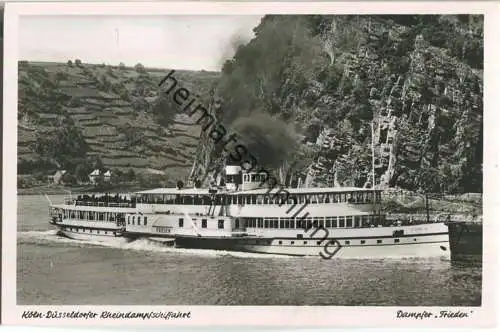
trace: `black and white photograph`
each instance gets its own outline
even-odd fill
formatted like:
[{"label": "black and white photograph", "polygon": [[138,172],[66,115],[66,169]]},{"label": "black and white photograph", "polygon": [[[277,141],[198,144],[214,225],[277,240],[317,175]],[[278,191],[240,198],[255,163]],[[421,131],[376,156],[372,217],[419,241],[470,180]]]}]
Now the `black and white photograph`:
[{"label": "black and white photograph", "polygon": [[[17,146],[4,151],[4,208],[11,208],[15,220],[4,220],[4,253],[7,221],[16,254],[13,275],[12,303],[20,310],[17,320],[98,319],[121,318],[147,325],[149,319],[175,323],[196,316],[191,306],[241,306],[266,308],[303,306],[350,309],[389,308],[388,320],[455,323],[471,318],[485,308],[483,260],[497,251],[483,249],[483,220],[485,13],[477,10],[460,13],[368,13],[286,13],[269,10],[194,11],[145,13],[145,7],[130,15],[122,11],[99,13],[96,6],[89,14],[30,13],[12,18],[16,27],[15,48],[5,55],[6,70],[16,71],[14,109],[4,108],[4,129],[16,135],[8,144]],[[168,309],[135,314],[114,306],[153,306]],[[78,306],[106,306],[108,311],[79,311]],[[9,195],[5,194],[6,185],[16,182]],[[48,311],[36,306],[65,306]]]}]

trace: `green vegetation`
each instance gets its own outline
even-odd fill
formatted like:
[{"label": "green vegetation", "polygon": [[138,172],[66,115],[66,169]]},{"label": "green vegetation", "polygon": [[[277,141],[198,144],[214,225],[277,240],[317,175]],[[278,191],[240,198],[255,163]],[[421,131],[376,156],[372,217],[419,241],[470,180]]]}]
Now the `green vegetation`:
[{"label": "green vegetation", "polygon": [[[19,61],[18,163],[19,187],[24,188],[46,185],[48,176],[62,169],[69,171],[63,180],[67,185],[76,186],[89,181],[88,176],[94,169],[111,170],[113,175],[110,184],[99,181],[97,188],[105,186],[148,187],[166,184],[173,185],[179,179],[184,179],[192,163],[193,153],[201,129],[187,117],[179,114],[180,110],[176,104],[168,103],[157,86],[168,70],[151,70],[138,63],[135,67],[84,64],[80,59],[70,60],[66,63],[36,63],[25,61]],[[179,83],[203,95],[218,77],[218,73],[178,71]]]}]

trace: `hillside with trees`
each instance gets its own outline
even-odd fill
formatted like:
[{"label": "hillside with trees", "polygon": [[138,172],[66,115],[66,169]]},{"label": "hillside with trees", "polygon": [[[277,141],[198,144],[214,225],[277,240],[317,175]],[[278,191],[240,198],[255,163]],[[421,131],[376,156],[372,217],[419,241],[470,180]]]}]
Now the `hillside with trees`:
[{"label": "hillside with trees", "polygon": [[[149,69],[140,64],[131,69],[123,64],[117,66],[85,64],[79,58],[63,63],[19,62],[18,137],[18,170],[20,187],[28,187],[46,183],[46,176],[64,168],[67,172],[66,183],[71,184],[88,181],[88,175],[95,168],[112,170],[114,182],[139,182],[141,186],[173,185],[180,178],[184,178],[189,170],[200,131],[200,127],[187,116],[180,114],[181,109],[171,101],[171,97],[162,93],[157,85],[169,71],[165,69]],[[176,71],[176,77],[182,85],[201,96],[205,96],[218,77],[219,73],[203,72]]]}]

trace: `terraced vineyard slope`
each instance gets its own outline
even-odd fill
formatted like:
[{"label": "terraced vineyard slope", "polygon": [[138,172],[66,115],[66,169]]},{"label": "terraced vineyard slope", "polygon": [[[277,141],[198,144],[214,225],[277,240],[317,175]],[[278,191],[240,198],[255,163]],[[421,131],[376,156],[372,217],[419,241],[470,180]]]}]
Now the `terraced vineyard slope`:
[{"label": "terraced vineyard slope", "polygon": [[[158,84],[169,70],[145,69],[140,63],[135,67],[83,64],[78,60],[65,63],[37,63],[19,62],[18,152],[18,171],[20,188],[43,184],[47,175],[64,168],[70,175],[67,180],[71,183],[85,182],[93,168],[110,169],[117,182],[140,180],[143,185],[171,184],[187,175],[193,162],[193,156],[200,133],[200,127],[187,116],[179,113],[181,109],[160,91]],[[178,82],[203,99],[218,77],[218,73],[177,71],[176,76]]]}]

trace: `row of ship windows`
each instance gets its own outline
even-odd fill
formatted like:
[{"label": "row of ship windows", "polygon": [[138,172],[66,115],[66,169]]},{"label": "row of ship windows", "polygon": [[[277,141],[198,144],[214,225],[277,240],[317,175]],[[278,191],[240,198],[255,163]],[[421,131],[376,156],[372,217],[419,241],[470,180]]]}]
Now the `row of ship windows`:
[{"label": "row of ship windows", "polygon": [[[65,230],[73,232],[81,232],[86,233],[88,230],[88,233],[93,234],[95,231],[95,234],[101,234],[101,231],[99,230],[95,230],[83,228],[74,227],[76,228],[70,227],[61,227],[62,230]],[[107,235],[108,233],[108,231],[102,231],[103,234]],[[111,234],[114,232],[109,231],[109,234]]]},{"label": "row of ship windows", "polygon": [[306,204],[342,203],[365,204],[379,202],[381,197],[379,192],[354,192],[311,194],[291,194],[277,193],[275,194],[271,193],[244,195],[237,195],[217,196],[213,197],[206,195],[169,195],[145,194],[138,198],[138,203],[153,204],[173,204],[196,205],[210,205],[215,203],[216,205],[227,204],[281,204]]},{"label": "row of ship windows", "polygon": [[[62,227],[62,230],[65,230],[75,232],[80,232],[86,233],[88,229],[88,233],[92,234],[94,233],[92,229],[79,228],[67,227]],[[155,227],[158,233],[170,233],[172,228],[165,227]],[[326,241],[316,241],[316,245],[323,245],[329,242]],[[266,244],[269,242],[265,241],[259,242],[259,240],[255,240],[255,244]],[[346,245],[351,245],[351,240],[345,240],[343,244]],[[400,239],[396,238],[392,240],[395,243],[400,243]],[[379,239],[375,242],[378,244],[383,244],[383,240]],[[366,244],[366,240],[360,240],[359,243],[362,244]],[[282,240],[279,240],[278,242],[279,246],[284,244]],[[294,245],[296,241],[289,241],[289,245]],[[96,235],[102,232],[99,230],[95,230]],[[303,241],[303,245],[307,245],[309,241]],[[103,231],[103,234],[107,235],[109,231]],[[415,243],[417,240],[415,237],[414,239]],[[111,230],[109,233],[112,234]]]},{"label": "row of ship windows", "polygon": [[[135,225],[136,220],[136,216],[128,216],[127,219],[127,224],[130,225]],[[144,215],[142,222],[143,222],[142,225],[147,226],[148,218],[145,216]],[[137,216],[137,225],[141,225],[141,216]]]},{"label": "row of ship windows", "polygon": [[[346,240],[344,242],[343,240],[343,245],[347,245],[356,244],[354,241]],[[327,241],[316,241],[317,246],[318,245],[324,245],[329,242]],[[377,241],[376,239],[376,244],[384,244],[383,240],[379,239]],[[400,243],[400,239],[395,238],[394,240],[393,238],[393,243]],[[281,240],[277,242],[280,246],[281,245],[287,244],[282,242],[285,242]],[[359,244],[366,244],[366,240],[361,240],[360,239]],[[289,241],[289,245],[294,245],[296,241]],[[303,241],[303,245],[307,245],[309,241]],[[264,240],[262,243],[259,243],[257,239],[255,244],[263,244],[264,244]],[[418,241],[416,240],[418,239],[414,238],[414,242]],[[336,240],[338,241],[338,243],[342,244],[341,241]],[[297,244],[300,244],[299,240],[298,242],[297,240]],[[387,241],[384,243],[388,243]]]},{"label": "row of ship windows", "polygon": [[[136,220],[137,221],[137,225],[141,225],[141,216],[137,216],[137,220],[135,216],[128,216],[127,219],[127,224],[131,225],[135,225]],[[207,219],[201,219],[201,227],[203,228],[207,228]],[[224,220],[218,220],[218,228],[220,229],[224,229]],[[184,219],[179,217],[178,226],[180,228],[184,227]],[[148,221],[147,217],[145,215],[142,220],[142,225],[146,226]],[[240,221],[236,220],[236,228],[239,228],[239,222]],[[196,221],[196,218],[193,218],[193,221]]]},{"label": "row of ship windows", "polygon": [[287,194],[274,195],[270,193],[269,194],[249,195],[240,195],[228,196],[226,199],[228,204],[286,204],[316,204],[341,203],[364,204],[373,203],[375,197],[378,202],[380,198],[379,192],[375,194],[372,192],[363,192],[361,193],[347,193],[313,194]]},{"label": "row of ship windows", "polygon": [[[369,227],[378,224],[381,219],[379,216],[340,216],[338,217],[319,217],[299,219],[300,218],[247,218],[242,220],[242,227],[255,228],[280,228],[285,229],[312,228],[342,228],[365,227]],[[180,228],[184,227],[184,218],[178,218],[178,227]],[[207,219],[201,219],[201,228],[207,228]],[[224,220],[218,220],[218,229],[224,229]],[[240,228],[240,220],[236,218],[234,228]],[[129,225],[131,219],[134,226],[135,217],[128,216],[128,223]],[[144,225],[147,225],[147,217],[144,217]],[[138,215],[137,220],[138,225],[140,225],[140,218]],[[196,221],[195,217],[192,221]]]},{"label": "row of ship windows", "polygon": [[[362,216],[347,216],[303,218],[246,218],[242,220],[242,227],[257,228],[272,228],[291,229],[308,227],[323,228],[358,228],[376,226],[380,225],[383,219],[376,215],[366,215]],[[71,216],[72,219],[76,216],[81,219],[107,221],[113,221],[117,218],[114,214],[96,213],[80,212],[75,215],[75,213],[65,213],[65,217]],[[127,225],[141,225],[142,220],[142,225],[146,226],[149,219],[145,216],[127,216]],[[218,220],[218,229],[224,229],[224,220]],[[207,228],[207,219],[201,219],[202,223],[201,228]],[[179,227],[184,227],[184,219],[179,217]],[[239,219],[235,219],[235,228],[240,228]]]},{"label": "row of ship windows", "polygon": [[[124,220],[124,215],[120,213],[105,213],[86,211],[71,211],[65,210],[63,213],[64,218],[79,219],[83,220],[98,221],[117,221]],[[127,216],[127,223],[134,226],[137,219],[137,225],[141,225],[141,216],[133,216]],[[145,215],[142,220],[143,221],[143,225],[147,225],[147,221],[148,221]]]},{"label": "row of ship windows", "polygon": [[125,214],[121,213],[101,212],[85,211],[81,211],[65,210],[61,213],[65,219],[72,218],[70,219],[75,219],[95,221],[113,221],[111,222],[123,220]]},{"label": "row of ship windows", "polygon": [[[218,229],[224,229],[224,220],[222,219],[223,220],[218,220]],[[207,228],[207,219],[201,219],[201,228]],[[178,223],[178,227],[180,228],[184,227],[184,220],[183,218],[179,218]],[[237,218],[235,221],[235,228],[239,228],[239,221]],[[192,218],[193,222],[196,221],[196,218]]]},{"label": "row of ship windows", "polygon": [[385,222],[383,217],[376,215],[365,215],[361,216],[339,216],[331,217],[283,218],[245,218],[243,222],[245,223],[247,228],[278,228],[283,229],[308,228],[314,227],[315,228],[360,228],[380,226]]}]

